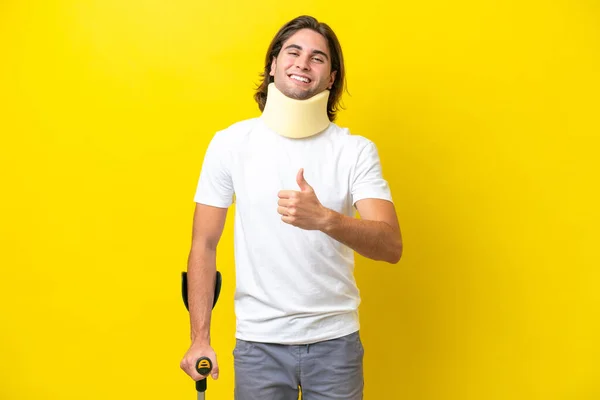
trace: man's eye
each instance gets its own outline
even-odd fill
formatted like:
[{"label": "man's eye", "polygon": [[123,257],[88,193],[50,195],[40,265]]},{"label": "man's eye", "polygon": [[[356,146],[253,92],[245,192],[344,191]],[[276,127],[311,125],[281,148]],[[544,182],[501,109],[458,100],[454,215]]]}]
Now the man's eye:
[{"label": "man's eye", "polygon": [[289,54],[294,56],[298,56],[299,54],[296,52],[290,52]]},{"label": "man's eye", "polygon": [[321,58],[315,57],[312,59],[315,60],[317,62],[323,62],[323,60]]}]

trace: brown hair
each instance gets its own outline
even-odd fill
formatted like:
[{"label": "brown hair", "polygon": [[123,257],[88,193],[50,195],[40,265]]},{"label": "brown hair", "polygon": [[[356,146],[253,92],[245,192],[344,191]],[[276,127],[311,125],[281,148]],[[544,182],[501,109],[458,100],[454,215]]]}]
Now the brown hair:
[{"label": "brown hair", "polygon": [[285,24],[278,32],[273,39],[267,51],[264,69],[260,75],[262,80],[255,93],[254,98],[258,104],[262,113],[266,104],[268,85],[274,80],[270,75],[271,66],[273,58],[278,56],[285,41],[301,29],[310,29],[322,35],[327,41],[331,57],[331,72],[337,71],[336,78],[330,91],[327,107],[328,116],[330,121],[334,121],[336,117],[336,113],[340,107],[341,96],[345,88],[345,71],[342,50],[337,37],[331,28],[326,24],[318,21],[313,17],[304,15],[296,18]]}]

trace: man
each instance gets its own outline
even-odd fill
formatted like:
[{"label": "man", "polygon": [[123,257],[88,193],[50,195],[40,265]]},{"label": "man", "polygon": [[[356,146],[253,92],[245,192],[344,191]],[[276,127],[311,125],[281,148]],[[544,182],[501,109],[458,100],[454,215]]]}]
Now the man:
[{"label": "man", "polygon": [[[258,118],[240,122],[215,134],[206,153],[197,189],[192,245],[188,266],[189,300],[192,344],[181,362],[181,368],[195,380],[203,378],[194,369],[194,360],[206,355],[214,362],[213,379],[218,377],[218,365],[209,334],[213,287],[205,282],[214,282],[216,250],[229,207],[236,198],[235,234],[236,282],[235,306],[237,322],[235,357],[235,399],[240,400],[278,399],[287,400],[297,399],[300,386],[304,400],[361,399],[363,390],[363,350],[359,335],[358,307],[360,299],[353,275],[355,251],[368,258],[397,264],[402,254],[401,232],[387,183],[382,177],[378,153],[373,143],[334,124],[335,114],[344,86],[344,64],[340,45],[333,31],[312,17],[302,16],[284,25],[274,38],[267,53],[263,81],[255,96],[263,115]],[[354,218],[354,206],[362,218]]]}]

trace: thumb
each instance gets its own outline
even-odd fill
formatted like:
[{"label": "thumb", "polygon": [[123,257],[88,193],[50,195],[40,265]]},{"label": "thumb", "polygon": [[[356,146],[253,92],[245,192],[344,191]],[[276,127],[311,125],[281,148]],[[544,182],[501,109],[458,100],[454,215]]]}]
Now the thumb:
[{"label": "thumb", "polygon": [[213,369],[210,374],[212,378],[212,379],[217,380],[219,375],[219,367],[217,363],[215,361]]},{"label": "thumb", "polygon": [[312,190],[312,188],[306,181],[304,177],[304,170],[302,167],[298,172],[296,179],[298,185],[301,190],[301,191],[305,191]]}]

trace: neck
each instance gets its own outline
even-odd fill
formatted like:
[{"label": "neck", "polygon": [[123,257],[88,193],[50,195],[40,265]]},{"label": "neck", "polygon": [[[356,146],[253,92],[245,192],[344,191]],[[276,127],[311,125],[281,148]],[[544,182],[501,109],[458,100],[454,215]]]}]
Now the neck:
[{"label": "neck", "polygon": [[268,89],[267,100],[261,118],[269,128],[283,136],[296,139],[312,136],[323,131],[328,127],[330,122],[327,113],[327,105],[330,91],[326,90],[306,100],[298,100],[287,97],[277,89],[274,83],[270,83]]}]

